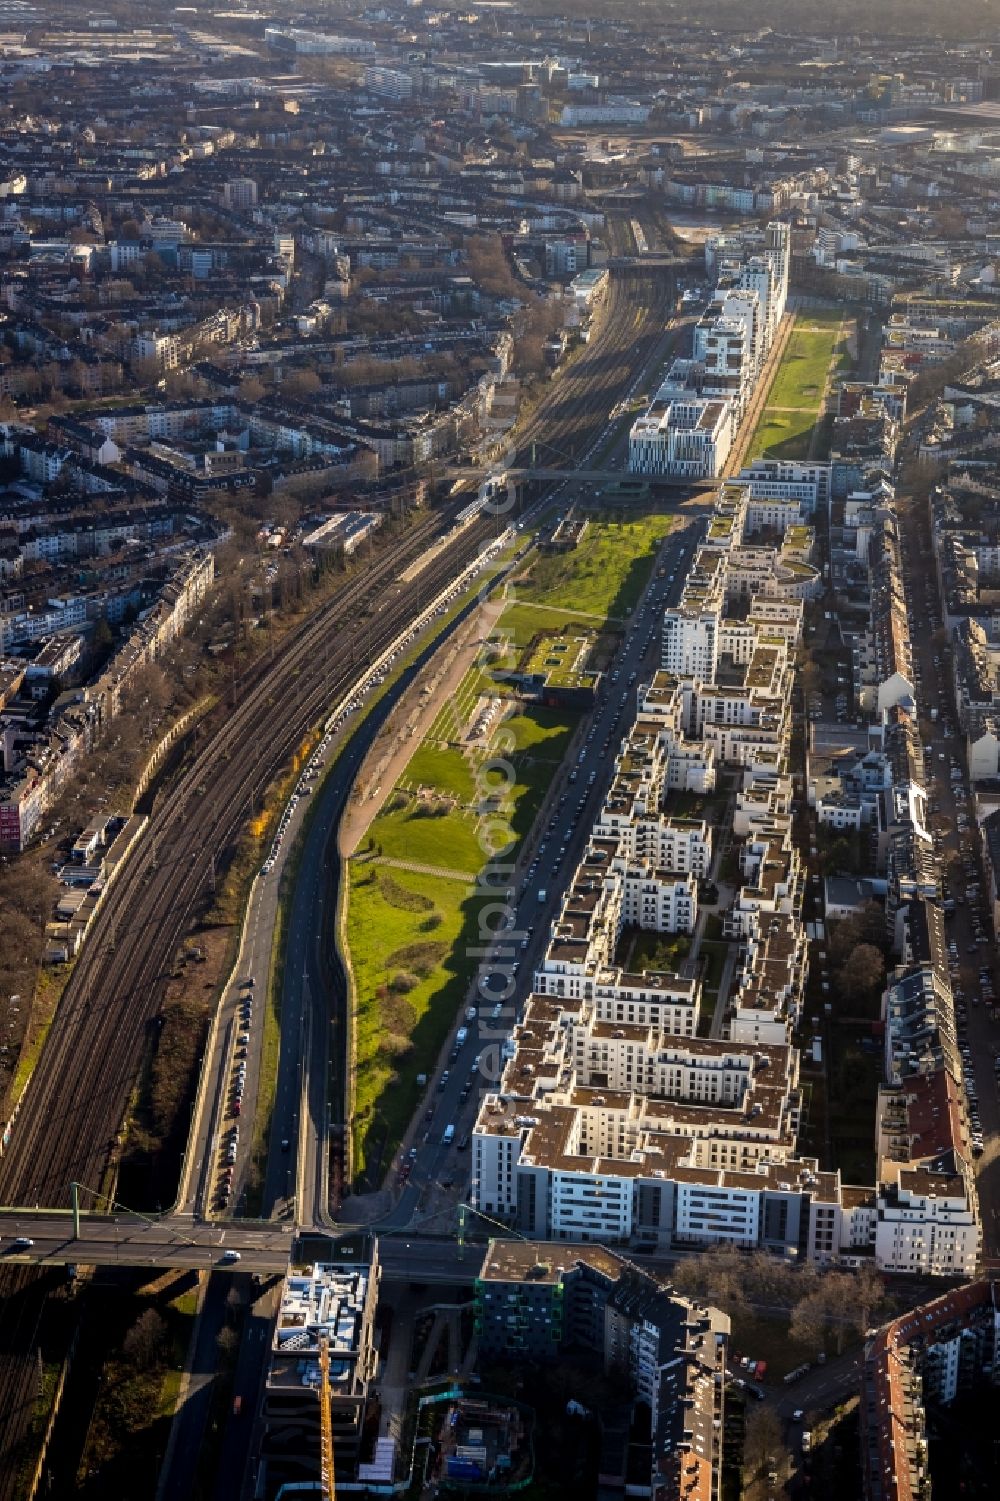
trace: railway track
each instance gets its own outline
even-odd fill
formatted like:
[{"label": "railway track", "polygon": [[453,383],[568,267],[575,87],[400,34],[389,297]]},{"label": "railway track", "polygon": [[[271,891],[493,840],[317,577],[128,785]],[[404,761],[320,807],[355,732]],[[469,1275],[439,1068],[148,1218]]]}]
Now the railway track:
[{"label": "railway track", "polygon": [[[415,526],[400,548],[378,560],[287,641],[273,665],[256,664],[243,681],[247,693],[155,808],[146,834],[103,908],[71,978],[0,1165],[0,1202],[65,1206],[72,1181],[98,1187],[114,1157],[116,1140],[174,955],[211,877],[213,855],[233,842],[250,810],[251,799],[275,777],[330,702],[351,686],[361,656],[376,654],[405,627],[427,595],[443,586],[478,552],[493,530],[489,520],[472,523],[410,585],[388,592],[401,568],[427,544],[440,521],[434,517]],[[550,391],[519,437],[519,456],[539,440],[566,455],[592,435],[662,335],[668,304],[665,289],[649,304],[650,284],[625,275],[613,277],[598,331],[588,346]],[[31,1350],[15,1337],[0,1346],[0,1501],[14,1493],[9,1459],[31,1411],[27,1392],[35,1376]],[[0,1323],[16,1319],[20,1337],[38,1326],[29,1309],[43,1297],[40,1280],[0,1271]]]},{"label": "railway track", "polygon": [[[148,1025],[157,1010],[171,959],[210,880],[213,853],[230,845],[249,810],[250,799],[277,775],[331,698],[349,686],[361,645],[375,653],[413,611],[417,586],[401,592],[366,622],[359,617],[390,584],[400,567],[399,553],[387,556],[340,594],[337,603],[298,635],[250,695],[243,699],[154,811],[145,838],[122,875],[65,990],[53,1028],[16,1123],[10,1147],[0,1163],[0,1202],[65,1206],[72,1180],[96,1188],[105,1174],[134,1079]],[[459,555],[468,558],[482,542],[483,528],[472,528],[448,555],[451,568]],[[408,556],[434,528],[419,528],[405,550]],[[420,579],[421,594],[431,581]]]},{"label": "railway track", "polygon": [[[53,1028],[0,1167],[0,1202],[66,1205],[72,1180],[98,1187],[111,1155],[174,954],[209,880],[213,853],[234,838],[249,811],[247,769],[237,756],[241,746],[258,743],[262,753],[250,764],[263,783],[279,771],[333,696],[350,685],[358,673],[351,656],[380,650],[414,612],[416,598],[476,553],[489,527],[469,528],[437,568],[367,622],[360,613],[389,587],[401,563],[398,551],[350,586],[299,635],[203,750],[153,814],[148,833],[115,887],[115,902],[102,911],[84,955],[64,993]],[[36,1336],[50,1279],[19,1271],[1,1270],[0,1287],[0,1501],[17,1494],[17,1457],[32,1416],[37,1386]],[[407,558],[438,529],[438,518],[416,527],[407,542]],[[336,630],[340,644],[326,663],[326,638]],[[319,662],[322,670],[310,680],[305,673]]]}]

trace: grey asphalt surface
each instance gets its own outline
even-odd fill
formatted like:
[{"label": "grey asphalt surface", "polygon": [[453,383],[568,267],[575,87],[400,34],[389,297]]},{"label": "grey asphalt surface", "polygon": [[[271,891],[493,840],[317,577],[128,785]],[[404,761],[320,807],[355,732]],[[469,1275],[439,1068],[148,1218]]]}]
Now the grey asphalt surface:
[{"label": "grey asphalt surface", "polygon": [[[0,1262],[28,1264],[58,1264],[186,1267],[208,1271],[229,1266],[231,1257],[245,1271],[275,1272],[286,1268],[293,1240],[290,1226],[244,1222],[223,1223],[187,1222],[175,1215],[156,1219],[124,1214],[113,1217],[82,1217],[80,1238],[73,1238],[71,1217],[63,1212],[0,1211]],[[31,1243],[23,1247],[16,1244],[18,1237],[24,1237]]]}]

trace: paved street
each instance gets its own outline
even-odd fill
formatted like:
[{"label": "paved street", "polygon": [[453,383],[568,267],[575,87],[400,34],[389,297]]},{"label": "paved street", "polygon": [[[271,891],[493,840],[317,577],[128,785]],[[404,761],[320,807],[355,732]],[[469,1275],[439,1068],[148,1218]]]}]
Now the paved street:
[{"label": "paved street", "polygon": [[[993,1056],[1000,1051],[1000,1011],[982,1001],[981,969],[990,974],[994,993],[1000,996],[996,946],[981,865],[979,840],[967,776],[965,739],[954,723],[950,646],[936,622],[941,619],[937,582],[930,565],[931,553],[925,510],[914,501],[902,506],[903,558],[924,745],[931,819],[947,890],[956,906],[947,919],[947,936],[956,948],[951,963],[960,1048],[971,1076],[982,1127],[984,1150],[977,1162],[977,1182],[983,1231],[983,1255],[987,1265],[995,1265],[1000,1253],[1000,1104]],[[952,762],[959,766],[960,776],[952,776]],[[936,709],[936,722],[929,716]]]}]

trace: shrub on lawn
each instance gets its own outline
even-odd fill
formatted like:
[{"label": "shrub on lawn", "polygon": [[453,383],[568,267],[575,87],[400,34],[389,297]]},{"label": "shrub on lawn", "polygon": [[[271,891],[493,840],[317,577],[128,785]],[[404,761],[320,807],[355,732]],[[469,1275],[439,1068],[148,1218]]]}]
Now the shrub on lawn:
[{"label": "shrub on lawn", "polygon": [[427,799],[420,802],[411,812],[410,817],[415,818],[439,818],[447,816],[451,810],[452,806],[450,802],[438,799],[431,800]]},{"label": "shrub on lawn", "polygon": [[[398,882],[386,871],[380,870],[376,877],[380,895],[389,905],[400,910],[414,912],[432,912],[434,904],[430,899],[421,893],[414,891]],[[363,880],[359,878],[357,884],[363,884]]]},{"label": "shrub on lawn", "polygon": [[442,961],[449,951],[449,946],[446,942],[425,941],[404,946],[388,955],[386,963],[389,967],[413,970],[418,976],[423,977],[431,971],[435,965]]}]

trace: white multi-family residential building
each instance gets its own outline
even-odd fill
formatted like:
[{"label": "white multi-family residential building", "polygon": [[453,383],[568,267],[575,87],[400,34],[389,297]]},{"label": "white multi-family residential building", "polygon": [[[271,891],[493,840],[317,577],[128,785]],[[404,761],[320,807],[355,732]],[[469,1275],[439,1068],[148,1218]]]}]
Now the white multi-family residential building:
[{"label": "white multi-family residential building", "polygon": [[409,100],[414,94],[414,79],[410,72],[379,65],[369,65],[365,67],[364,86],[366,91],[379,97],[398,102]]},{"label": "white multi-family residential building", "polygon": [[[795,653],[803,631],[801,599],[775,599],[767,591],[783,559],[811,567],[813,534],[797,512],[779,543],[749,547],[743,539],[753,510],[751,486],[728,484],[723,489],[678,603],[665,611],[662,668],[638,690],[638,715],[625,736],[584,856],[573,873],[500,1060],[497,1090],[485,1097],[474,1130],[473,1205],[525,1233],[565,1241],[654,1242],[665,1249],[723,1242],[765,1248],[822,1264],[870,1258],[883,1269],[969,1275],[978,1247],[978,1212],[956,1086],[947,964],[929,989],[908,973],[889,989],[886,1010],[887,1083],[876,1186],[847,1186],[796,1148],[802,1099],[794,1037],[801,1021],[810,959],[802,915],[805,873],[792,835],[793,777],[788,752]],[[885,862],[888,916],[906,964],[918,964],[930,941],[921,903],[934,882],[925,868],[922,763],[909,706],[883,707],[880,744],[846,763],[841,777],[822,771],[810,782],[810,798],[834,826],[871,817]],[[736,884],[722,911],[722,937],[730,943],[724,977],[716,976],[724,1034],[717,1040],[699,1036],[703,976],[698,917],[698,885],[718,878],[714,871],[717,833],[704,817],[679,816],[670,807],[677,789],[711,792],[719,764],[741,770],[733,793],[731,835],[738,840]],[[645,929],[690,936],[695,946],[676,972],[628,973],[638,933]],[[897,595],[891,532],[872,555],[880,608],[894,609]],[[845,823],[837,824],[836,798],[844,799]]]},{"label": "white multi-family residential building", "polygon": [[692,479],[711,479],[721,474],[729,455],[735,433],[737,418],[733,404],[728,400],[692,394],[689,398],[655,406],[637,420],[631,429],[629,467],[633,473],[676,476]]},{"label": "white multi-family residential building", "polygon": [[928,1276],[974,1276],[981,1244],[981,1228],[974,1200],[970,1202],[969,1186],[960,1172],[937,1172],[922,1166],[901,1169],[897,1181],[883,1184],[878,1192],[875,1237],[875,1262],[882,1270]]}]

